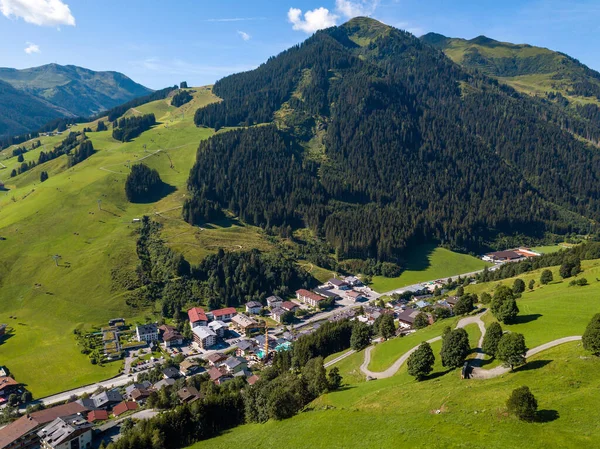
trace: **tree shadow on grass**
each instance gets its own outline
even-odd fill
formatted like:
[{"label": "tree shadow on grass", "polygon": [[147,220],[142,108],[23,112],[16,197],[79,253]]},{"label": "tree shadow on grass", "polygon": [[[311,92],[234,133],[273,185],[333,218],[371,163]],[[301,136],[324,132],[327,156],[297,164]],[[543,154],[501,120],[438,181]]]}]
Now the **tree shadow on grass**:
[{"label": "tree shadow on grass", "polygon": [[442,377],[447,374],[454,370],[452,369],[448,369],[444,371],[435,372],[429,375],[422,380],[433,380],[437,378]]},{"label": "tree shadow on grass", "polygon": [[513,372],[521,372],[533,370],[545,367],[546,366],[552,362],[552,360],[534,360],[536,361],[529,362],[524,365],[514,369]]},{"label": "tree shadow on grass", "polygon": [[472,366],[483,367],[492,363],[496,360],[495,359],[494,357],[486,359],[480,360],[479,360],[477,364],[472,364],[474,365]]},{"label": "tree shadow on grass", "polygon": [[551,422],[556,420],[559,419],[560,415],[558,411],[554,410],[538,410],[536,414],[535,421],[535,422],[544,423]]},{"label": "tree shadow on grass", "polygon": [[132,202],[136,204],[148,204],[156,202],[175,192],[177,190],[175,186],[162,182],[162,185],[153,192],[148,194],[143,198],[139,198]]},{"label": "tree shadow on grass", "polygon": [[520,315],[516,317],[512,320],[510,324],[512,325],[521,324],[525,324],[534,321],[543,316],[542,314],[530,314],[528,315]]}]

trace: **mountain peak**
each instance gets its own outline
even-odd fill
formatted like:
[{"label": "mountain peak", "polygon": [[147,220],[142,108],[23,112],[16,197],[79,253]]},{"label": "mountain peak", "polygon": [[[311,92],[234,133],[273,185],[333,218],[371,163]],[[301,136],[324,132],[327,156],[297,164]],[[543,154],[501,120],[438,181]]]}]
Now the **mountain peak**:
[{"label": "mountain peak", "polygon": [[340,26],[347,31],[348,35],[353,41],[359,45],[364,46],[379,38],[388,34],[393,28],[375,19],[368,17],[355,17],[344,24]]}]

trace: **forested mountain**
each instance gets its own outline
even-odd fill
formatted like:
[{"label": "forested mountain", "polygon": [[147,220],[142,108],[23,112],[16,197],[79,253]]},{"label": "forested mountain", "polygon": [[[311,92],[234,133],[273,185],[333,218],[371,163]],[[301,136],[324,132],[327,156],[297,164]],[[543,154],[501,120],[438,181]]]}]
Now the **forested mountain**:
[{"label": "forested mountain", "polygon": [[[324,30],[253,70],[224,78],[215,84],[213,92],[224,100],[196,111],[195,124],[208,127],[243,126],[248,128],[220,134],[201,144],[189,180],[190,190],[205,201],[215,202],[254,224],[286,234],[293,227],[307,226],[325,236],[341,257],[370,257],[393,260],[414,242],[433,240],[459,248],[478,250],[495,245],[502,236],[530,236],[588,230],[600,213],[600,153],[593,143],[600,141],[600,125],[595,110],[571,114],[550,100],[525,96],[477,71],[463,69],[438,50],[409,34],[367,18],[356,18],[342,26]],[[192,209],[202,209],[197,200],[187,209],[187,219],[194,221]]]},{"label": "forested mountain", "polygon": [[565,54],[544,48],[523,44],[515,44],[497,41],[484,36],[480,36],[470,40],[447,37],[433,32],[420,37],[423,42],[441,49],[454,61],[465,67],[479,70],[504,82],[521,91],[532,94],[542,95],[551,92],[559,93],[578,103],[592,101],[600,104],[600,74],[571,57]]},{"label": "forested mountain", "polygon": [[0,67],[0,80],[15,88],[13,95],[22,94],[14,108],[10,108],[10,103],[3,100],[0,106],[0,121],[15,121],[10,119],[22,110],[16,107],[21,103],[29,106],[33,114],[23,114],[24,120],[19,119],[11,126],[6,126],[5,130],[0,129],[0,135],[16,134],[35,130],[54,118],[61,117],[91,116],[99,112],[110,109],[135,98],[151,93],[151,90],[134,82],[123,74],[115,72],[98,72],[74,66],[62,66],[55,64],[21,70]]}]

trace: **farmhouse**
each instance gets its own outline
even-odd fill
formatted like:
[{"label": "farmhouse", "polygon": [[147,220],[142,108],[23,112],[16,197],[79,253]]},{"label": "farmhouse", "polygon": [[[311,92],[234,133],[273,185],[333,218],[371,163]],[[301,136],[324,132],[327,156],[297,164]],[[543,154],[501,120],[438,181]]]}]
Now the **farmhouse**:
[{"label": "farmhouse", "polygon": [[93,425],[81,416],[77,414],[68,416],[57,418],[44,428],[36,433],[41,441],[41,447],[45,449],[90,448],[92,440],[92,431]]},{"label": "farmhouse", "polygon": [[267,298],[267,303],[268,307],[272,309],[275,308],[279,307],[283,301],[283,299],[278,296],[274,295]]},{"label": "farmhouse", "polygon": [[263,326],[255,320],[249,317],[244,314],[237,314],[232,318],[232,322],[236,328],[238,330],[244,335],[248,335],[259,330]]},{"label": "farmhouse", "polygon": [[210,312],[212,315],[214,320],[220,320],[226,322],[226,321],[230,321],[237,313],[236,309],[232,307],[228,307],[228,308],[214,310],[214,311]]},{"label": "farmhouse", "polygon": [[136,336],[137,340],[141,342],[144,341],[150,343],[159,340],[159,334],[158,327],[156,323],[150,323],[152,324],[140,325],[136,326]]},{"label": "farmhouse", "polygon": [[252,314],[259,314],[261,311],[263,307],[261,303],[256,301],[251,301],[247,303],[246,302],[245,308],[247,313]]},{"label": "farmhouse", "polygon": [[190,323],[192,329],[199,326],[206,326],[208,323],[208,318],[206,314],[202,308],[198,307],[195,307],[188,310],[188,315]]},{"label": "farmhouse", "polygon": [[192,329],[194,340],[197,346],[201,349],[205,349],[215,345],[217,341],[217,335],[211,328],[198,326]]}]

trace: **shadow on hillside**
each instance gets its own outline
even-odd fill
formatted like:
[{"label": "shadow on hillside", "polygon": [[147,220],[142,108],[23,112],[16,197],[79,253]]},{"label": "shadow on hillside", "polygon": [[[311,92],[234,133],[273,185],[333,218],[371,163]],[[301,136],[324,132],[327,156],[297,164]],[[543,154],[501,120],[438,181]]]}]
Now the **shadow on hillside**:
[{"label": "shadow on hillside", "polygon": [[427,269],[431,265],[430,258],[437,246],[436,244],[423,244],[414,247],[414,248],[410,253],[402,255],[403,260],[401,260],[400,265],[404,267],[403,271],[422,271]]},{"label": "shadow on hillside", "polygon": [[492,363],[493,361],[494,363],[495,358],[492,357],[492,358],[480,360],[476,361],[479,363],[473,363],[473,366],[482,367],[483,367]]},{"label": "shadow on hillside", "polygon": [[514,369],[513,372],[522,372],[527,371],[534,370],[545,367],[546,366],[552,362],[552,360],[534,360],[536,361],[529,362],[524,365]]},{"label": "shadow on hillside", "polygon": [[139,204],[147,204],[154,203],[160,200],[173,193],[177,190],[175,186],[162,182],[161,187],[151,194],[148,194],[145,198],[134,201],[134,203]]},{"label": "shadow on hillside", "polygon": [[453,369],[448,369],[448,370],[436,372],[431,374],[424,379],[426,380],[433,380],[437,378],[441,377],[453,371]]},{"label": "shadow on hillside", "polygon": [[205,223],[199,226],[205,229],[216,229],[216,227],[223,228],[229,228],[233,226],[243,227],[245,225],[236,218],[223,218],[225,219],[218,220],[211,223]]},{"label": "shadow on hillside", "polygon": [[512,324],[525,324],[534,321],[543,316],[542,314],[531,314],[527,315],[520,315],[515,318],[514,319],[511,323]]},{"label": "shadow on hillside", "polygon": [[1,337],[0,338],[0,345],[1,345],[5,344],[7,340],[8,340],[14,336],[14,331],[10,330],[12,331],[8,332]]},{"label": "shadow on hillside", "polygon": [[535,422],[544,423],[551,422],[557,420],[560,416],[558,411],[554,410],[538,410],[536,414]]}]

